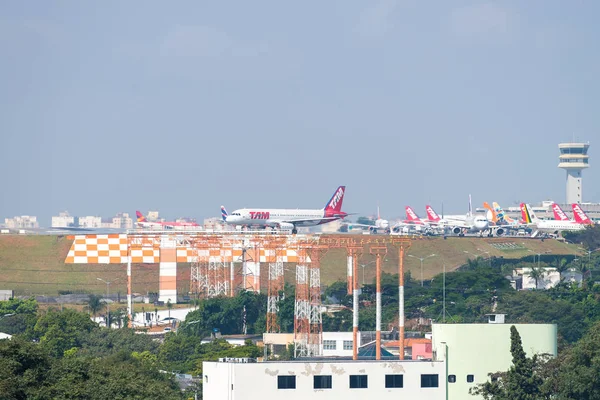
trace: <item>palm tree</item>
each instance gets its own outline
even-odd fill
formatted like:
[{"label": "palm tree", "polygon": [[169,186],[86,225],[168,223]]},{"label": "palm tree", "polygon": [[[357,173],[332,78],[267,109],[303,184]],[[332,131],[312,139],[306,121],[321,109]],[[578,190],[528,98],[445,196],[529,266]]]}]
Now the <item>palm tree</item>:
[{"label": "palm tree", "polygon": [[168,299],[167,304],[166,304],[168,309],[168,313],[169,321],[171,321],[170,316],[170,312],[173,307],[173,305],[170,300],[171,299]]},{"label": "palm tree", "polygon": [[567,271],[569,268],[568,262],[566,258],[562,257],[556,257],[554,261],[554,266],[558,273],[559,272],[561,282],[564,278],[563,277],[563,273]]},{"label": "palm tree", "polygon": [[535,287],[537,290],[538,286],[538,283],[539,279],[544,277],[546,275],[546,271],[545,268],[541,267],[531,267],[531,269],[528,274],[529,276],[535,280]]},{"label": "palm tree", "polygon": [[87,308],[94,318],[95,319],[97,313],[102,309],[103,305],[101,301],[101,296],[93,295],[89,295],[89,298]]}]

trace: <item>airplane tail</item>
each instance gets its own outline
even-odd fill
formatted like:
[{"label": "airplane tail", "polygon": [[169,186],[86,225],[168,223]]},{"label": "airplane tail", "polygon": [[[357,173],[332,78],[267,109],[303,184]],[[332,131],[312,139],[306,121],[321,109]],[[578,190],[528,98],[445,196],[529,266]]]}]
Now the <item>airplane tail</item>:
[{"label": "airplane tail", "polygon": [[489,218],[488,219],[495,223],[499,220],[498,216],[495,210],[486,202],[484,202],[483,205],[483,207],[489,211],[491,217]]},{"label": "airplane tail", "polygon": [[472,201],[471,194],[469,194],[469,200],[468,211],[468,215],[471,216],[473,215],[472,208]]},{"label": "airplane tail", "polygon": [[[551,206],[553,211],[555,220],[560,221],[569,221],[569,218],[559,205],[553,202]],[[575,216],[576,220],[578,218],[577,214],[574,209],[573,209]]]},{"label": "airplane tail", "polygon": [[341,216],[343,217],[348,214],[342,212],[341,210],[345,192],[345,186],[339,186],[331,198],[326,205],[324,209],[325,211],[325,215],[329,217]]},{"label": "airplane tail", "polygon": [[407,220],[413,222],[419,222],[420,220],[418,216],[410,206],[406,206],[405,208],[406,212]]},{"label": "airplane tail", "polygon": [[512,223],[515,222],[510,216],[506,215],[506,214],[503,209],[497,202],[493,202],[493,207],[495,212],[498,219],[498,220],[502,220],[508,223]]},{"label": "airplane tail", "polygon": [[433,222],[437,222],[441,220],[441,219],[439,216],[430,205],[426,205],[426,210],[428,218],[429,221]]},{"label": "airplane tail", "polygon": [[539,220],[533,212],[530,207],[529,204],[521,203],[520,206],[521,209],[523,222],[526,224],[530,224]]},{"label": "airplane tail", "polygon": [[147,222],[147,220],[145,216],[139,211],[136,211],[137,222]]},{"label": "airplane tail", "polygon": [[572,207],[573,211],[576,222],[582,224],[593,224],[593,222],[582,209],[579,204],[573,202]]},{"label": "airplane tail", "polygon": [[224,206],[221,206],[221,216],[223,221],[225,222],[228,215],[228,214]]}]

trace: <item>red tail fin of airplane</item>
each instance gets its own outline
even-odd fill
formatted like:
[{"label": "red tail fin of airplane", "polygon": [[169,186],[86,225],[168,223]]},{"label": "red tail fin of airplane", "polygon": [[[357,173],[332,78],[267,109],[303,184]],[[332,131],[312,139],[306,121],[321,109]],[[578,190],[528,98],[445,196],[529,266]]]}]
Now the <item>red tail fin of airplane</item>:
[{"label": "red tail fin of airplane", "polygon": [[329,217],[336,216],[345,216],[346,214],[341,211],[343,201],[345,192],[345,186],[339,186],[331,198],[328,202],[325,207],[325,216]]},{"label": "red tail fin of airplane", "polygon": [[568,217],[559,205],[553,202],[551,206],[554,214],[555,220],[562,221],[568,221],[569,219]]},{"label": "red tail fin of airplane", "polygon": [[410,206],[406,206],[405,208],[406,212],[407,220],[411,222],[420,222],[420,220],[416,213],[414,211]]},{"label": "red tail fin of airplane", "polygon": [[140,211],[136,211],[137,222],[147,222],[146,218]]},{"label": "red tail fin of airplane", "polygon": [[426,207],[427,217],[428,215],[428,220],[432,222],[437,222],[441,220],[441,219],[439,216],[433,209],[430,205],[427,205]]},{"label": "red tail fin of airplane", "polygon": [[586,214],[581,208],[579,204],[575,203],[571,205],[573,210],[575,220],[577,223],[584,224],[593,224],[593,222]]}]

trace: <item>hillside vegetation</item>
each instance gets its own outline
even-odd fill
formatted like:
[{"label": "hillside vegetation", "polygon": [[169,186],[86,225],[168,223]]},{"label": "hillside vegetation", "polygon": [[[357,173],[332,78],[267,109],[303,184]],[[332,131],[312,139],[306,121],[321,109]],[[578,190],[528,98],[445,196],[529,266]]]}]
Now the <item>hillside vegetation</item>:
[{"label": "hillside vegetation", "polygon": [[[110,287],[111,293],[126,294],[126,264],[65,264],[65,259],[72,242],[68,237],[51,235],[2,235],[0,239],[0,289],[14,289],[17,295],[56,295],[60,291],[67,291],[103,294],[107,286],[96,278],[113,282]],[[545,255],[556,254],[567,255],[577,254],[577,247],[553,240],[537,240],[518,238],[450,238],[416,238],[406,253],[418,257],[437,254],[424,261],[423,276],[426,281],[441,272],[445,263],[447,271],[451,271],[478,255],[485,257],[521,258],[530,255],[533,259],[539,252],[543,261]],[[341,249],[332,249],[325,253],[321,261],[321,279],[323,286],[346,278],[346,252]],[[158,291],[158,264],[133,264],[133,292],[142,293]],[[371,282],[375,273],[374,255],[364,254],[358,262],[366,267],[359,267],[359,279]],[[180,263],[178,267],[178,292],[185,293],[189,290],[190,264]],[[395,273],[398,267],[398,249],[390,247],[382,265],[384,272]],[[420,279],[420,260],[406,256],[405,267],[415,279]],[[294,282],[294,265],[286,266],[286,281]],[[263,273],[261,278],[266,279],[268,274]]]}]

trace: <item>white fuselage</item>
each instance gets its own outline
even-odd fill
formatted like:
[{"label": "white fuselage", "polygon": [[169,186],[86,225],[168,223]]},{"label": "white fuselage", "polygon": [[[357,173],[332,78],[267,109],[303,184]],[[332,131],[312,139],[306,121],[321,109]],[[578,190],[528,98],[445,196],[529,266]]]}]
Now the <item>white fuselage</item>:
[{"label": "white fuselage", "polygon": [[543,232],[556,233],[562,231],[576,231],[585,229],[585,225],[570,221],[544,220],[538,220],[534,222],[537,228],[537,229]]},{"label": "white fuselage", "polygon": [[292,224],[298,226],[315,226],[327,221],[324,218],[324,210],[306,209],[268,209],[246,208],[236,210],[226,217],[226,223],[234,225],[268,227],[278,227],[287,224]]}]

